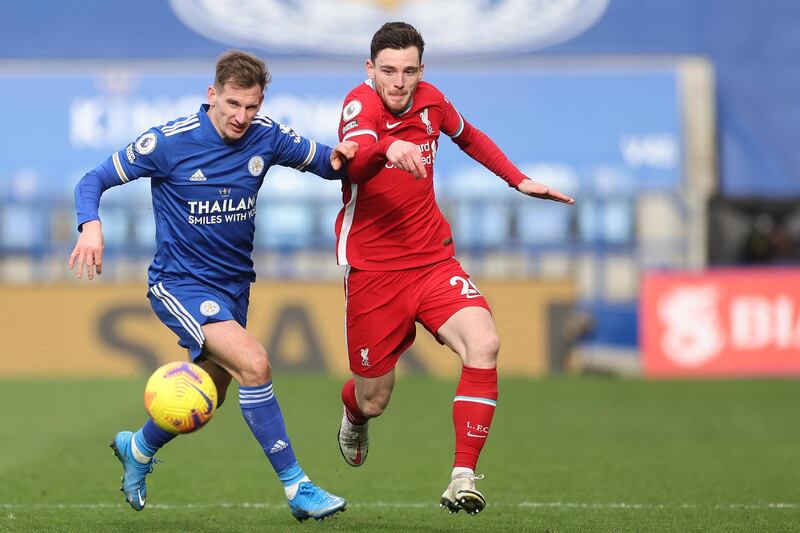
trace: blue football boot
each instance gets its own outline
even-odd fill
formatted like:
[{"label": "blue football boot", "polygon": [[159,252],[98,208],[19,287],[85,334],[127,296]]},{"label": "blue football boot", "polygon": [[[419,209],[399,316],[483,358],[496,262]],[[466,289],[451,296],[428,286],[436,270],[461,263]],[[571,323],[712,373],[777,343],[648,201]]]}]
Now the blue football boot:
[{"label": "blue football boot", "polygon": [[134,510],[140,511],[144,508],[146,501],[146,494],[145,477],[153,471],[153,465],[156,461],[153,457],[149,463],[141,463],[134,458],[133,451],[133,433],[129,431],[123,431],[116,434],[110,446],[123,467],[123,473],[120,490],[124,493],[126,500]]},{"label": "blue football boot", "polygon": [[320,520],[345,510],[346,503],[345,499],[329,493],[323,489],[314,485],[310,480],[299,484],[298,491],[294,498],[288,501],[289,506],[294,517],[301,522],[309,518]]}]

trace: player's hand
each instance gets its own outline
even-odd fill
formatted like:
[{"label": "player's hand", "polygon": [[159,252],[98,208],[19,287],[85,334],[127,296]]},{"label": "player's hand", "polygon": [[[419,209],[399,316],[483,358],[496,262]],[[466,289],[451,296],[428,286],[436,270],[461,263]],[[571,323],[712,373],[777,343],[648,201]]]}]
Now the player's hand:
[{"label": "player's hand", "polygon": [[545,185],[526,178],[516,188],[522,193],[532,197],[560,202],[567,204],[574,204],[576,200],[556,190]]},{"label": "player's hand", "polygon": [[423,163],[421,153],[418,147],[414,144],[406,141],[399,140],[392,143],[389,147],[386,152],[387,159],[398,168],[410,172],[418,179],[423,178],[427,178],[427,172]]},{"label": "player's hand", "polygon": [[76,245],[69,258],[69,270],[72,270],[77,263],[77,278],[82,279],[85,265],[89,281],[93,280],[95,272],[100,276],[102,273],[102,261],[104,241],[101,224],[99,220],[93,220],[84,223]]},{"label": "player's hand", "polygon": [[331,166],[335,172],[343,167],[342,166],[355,157],[355,155],[359,147],[357,143],[353,141],[344,141],[334,146],[330,158]]}]

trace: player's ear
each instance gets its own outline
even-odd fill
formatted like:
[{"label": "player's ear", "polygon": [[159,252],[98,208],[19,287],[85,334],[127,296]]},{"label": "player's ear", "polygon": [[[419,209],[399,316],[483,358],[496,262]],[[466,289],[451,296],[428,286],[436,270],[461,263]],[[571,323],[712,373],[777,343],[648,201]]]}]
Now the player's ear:
[{"label": "player's ear", "polygon": [[420,79],[423,77],[425,65],[423,64],[425,63],[421,64],[420,63],[419,75]]},{"label": "player's ear", "polygon": [[374,70],[375,70],[374,65],[370,59],[365,60],[365,68],[369,78],[373,80],[375,79]]},{"label": "player's ear", "polygon": [[207,91],[208,98],[208,102],[210,106],[214,106],[216,102],[216,89],[214,85],[209,85]]}]

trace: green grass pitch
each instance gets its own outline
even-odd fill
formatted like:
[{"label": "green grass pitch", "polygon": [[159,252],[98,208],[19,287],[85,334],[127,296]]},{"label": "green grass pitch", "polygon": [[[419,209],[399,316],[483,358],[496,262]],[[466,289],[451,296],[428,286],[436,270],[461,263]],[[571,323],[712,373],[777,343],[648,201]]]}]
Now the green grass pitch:
[{"label": "green grass pitch", "polygon": [[508,379],[501,381],[499,407],[478,470],[487,476],[478,485],[488,499],[487,509],[478,516],[450,515],[437,504],[448,479],[453,443],[450,409],[456,383],[420,377],[399,377],[392,403],[384,416],[372,423],[370,456],[363,468],[349,468],[340,457],[335,438],[341,412],[338,380],[325,376],[276,376],[275,389],[287,421],[289,433],[302,466],[315,482],[348,499],[348,510],[331,521],[298,523],[291,517],[279,483],[241,417],[233,387],[228,401],[207,427],[195,434],[180,437],[158,454],[162,461],[148,479],[148,507],[139,514],[129,508],[118,490],[121,468],[107,446],[116,430],[137,428],[144,420],[142,392],[146,378],[126,380],[0,380],[3,402],[0,432],[0,531],[150,532],[201,531],[520,531],[563,532],[610,531],[800,531],[800,382],[789,380],[651,382],[597,378]]}]

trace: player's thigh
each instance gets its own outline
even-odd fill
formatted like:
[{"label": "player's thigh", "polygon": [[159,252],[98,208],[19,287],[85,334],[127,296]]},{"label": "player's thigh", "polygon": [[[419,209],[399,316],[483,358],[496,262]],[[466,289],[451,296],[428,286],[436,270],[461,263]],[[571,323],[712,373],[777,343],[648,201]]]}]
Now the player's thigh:
[{"label": "player's thigh", "polygon": [[409,292],[405,290],[403,273],[360,271],[349,268],[345,281],[346,313],[346,346],[348,353],[351,371],[356,375],[373,378],[384,375],[392,370],[401,354],[412,344],[416,333],[414,321],[414,305]]},{"label": "player's thigh", "polygon": [[192,360],[202,359],[201,357],[206,338],[203,328],[206,323],[222,321],[235,321],[242,313],[241,309],[242,303],[215,289],[193,280],[164,280],[150,287],[148,295],[151,305],[158,318],[179,337],[178,344],[188,349]]},{"label": "player's thigh", "polygon": [[270,377],[269,368],[266,352],[263,347],[254,336],[233,320],[218,322],[211,322],[204,325],[205,343],[203,350],[203,355],[224,369],[236,379],[240,384],[247,385],[252,383],[259,384]]},{"label": "player's thigh", "polygon": [[482,293],[455,259],[450,259],[429,267],[425,275],[426,280],[420,300],[417,320],[442,343],[447,345],[464,359],[475,353],[496,353],[498,340],[489,305]]},{"label": "player's thigh", "polygon": [[480,307],[466,307],[460,309],[454,314],[439,328],[437,335],[446,345],[459,355],[467,366],[476,367],[494,367],[499,349],[499,337],[491,315],[487,309]]}]

